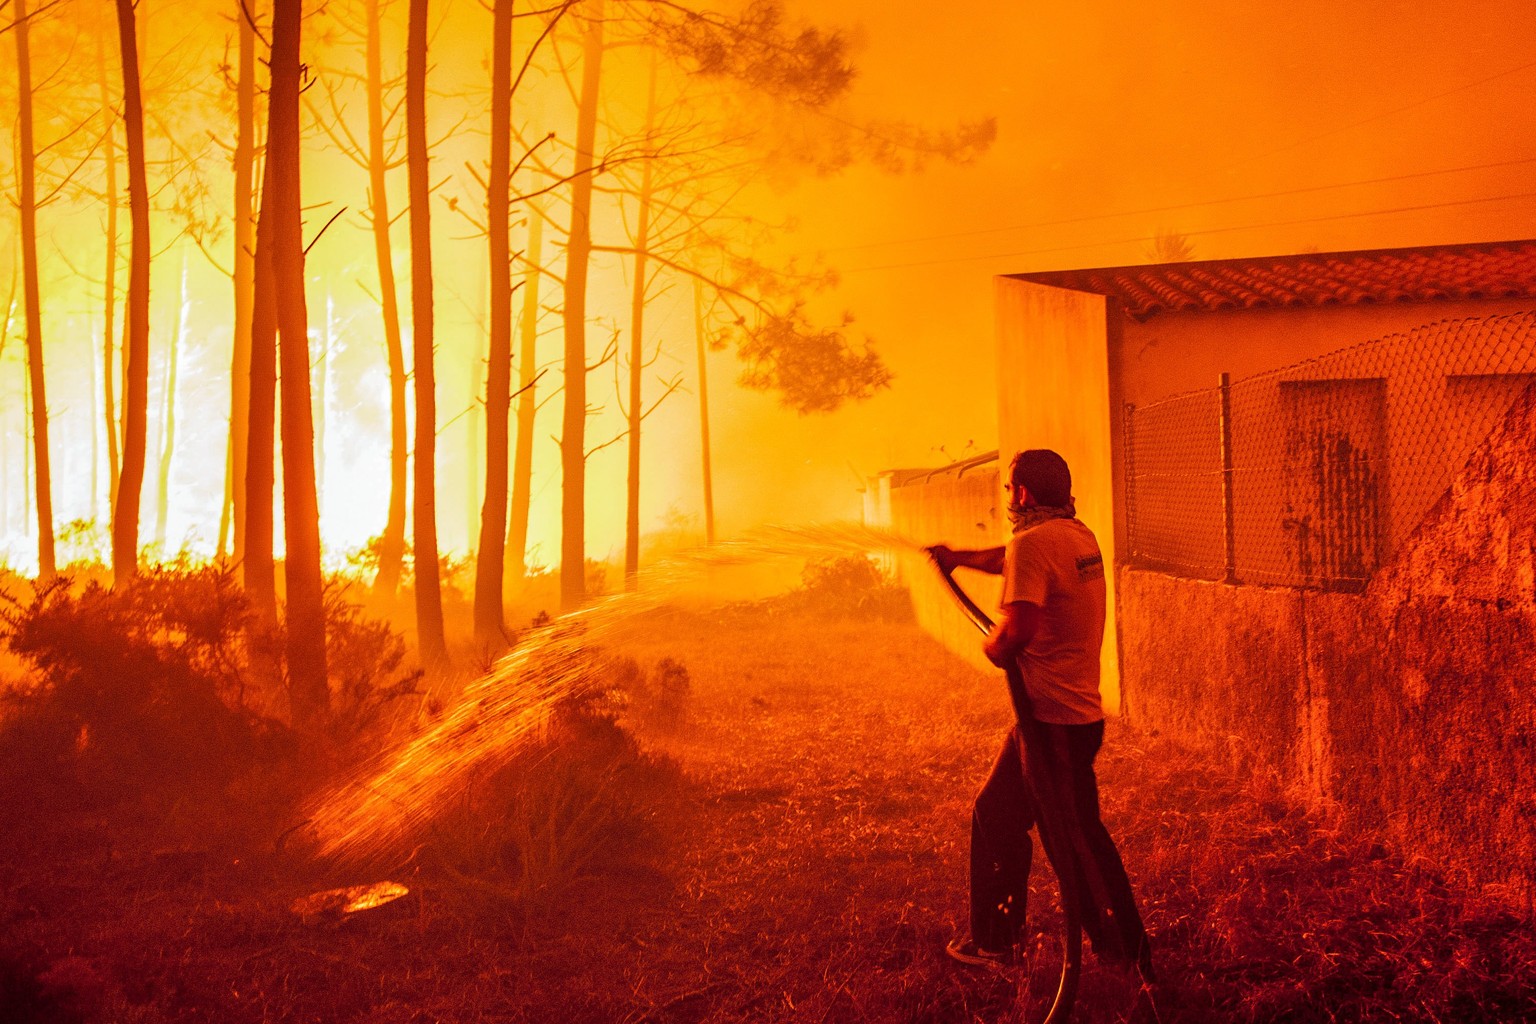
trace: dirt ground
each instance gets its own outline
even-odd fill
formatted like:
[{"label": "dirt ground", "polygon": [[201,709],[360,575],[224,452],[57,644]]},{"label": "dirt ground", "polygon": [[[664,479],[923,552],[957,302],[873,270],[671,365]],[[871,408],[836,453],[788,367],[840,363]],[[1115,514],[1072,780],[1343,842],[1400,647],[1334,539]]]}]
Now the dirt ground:
[{"label": "dirt ground", "polygon": [[[963,969],[943,956],[942,944],[963,925],[970,801],[1008,724],[1001,682],[962,664],[909,624],[813,622],[675,612],[638,619],[622,650],[645,665],[667,656],[685,664],[693,687],[681,726],[639,732],[644,745],[675,760],[682,781],[650,805],[651,841],[626,867],[580,878],[535,907],[437,870],[409,850],[386,872],[350,876],[310,861],[273,826],[252,831],[181,806],[135,817],[60,814],[7,829],[0,846],[0,1016],[8,1021],[409,1022],[949,1022],[1039,1020],[1057,962],[1044,935],[1034,962],[1004,974]],[[1105,819],[1119,841],[1156,948],[1160,981],[1149,989],[1086,956],[1077,1021],[1536,1021],[1536,943],[1529,926],[1488,898],[1455,890],[1433,871],[1298,809],[1266,781],[1113,723],[1099,765]],[[387,878],[411,887],[408,897],[343,919],[304,919],[289,910],[293,900],[325,887]],[[1033,927],[1051,933],[1050,879],[1037,869]]]}]

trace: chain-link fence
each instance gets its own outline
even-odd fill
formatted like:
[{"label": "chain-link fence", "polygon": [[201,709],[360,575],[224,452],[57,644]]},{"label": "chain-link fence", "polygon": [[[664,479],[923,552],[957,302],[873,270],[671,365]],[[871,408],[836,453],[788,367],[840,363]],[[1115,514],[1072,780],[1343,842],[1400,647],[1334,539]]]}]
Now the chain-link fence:
[{"label": "chain-link fence", "polygon": [[1177,575],[1242,582],[1357,590],[1416,527],[1472,453],[1536,376],[1536,312],[1433,322],[1296,364],[1211,388],[1125,409],[1128,539],[1132,563]]}]

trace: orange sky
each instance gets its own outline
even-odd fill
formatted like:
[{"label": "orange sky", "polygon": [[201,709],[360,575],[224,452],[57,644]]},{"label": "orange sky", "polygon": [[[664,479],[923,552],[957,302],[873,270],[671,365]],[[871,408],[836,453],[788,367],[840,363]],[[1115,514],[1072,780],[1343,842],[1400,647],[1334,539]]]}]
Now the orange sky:
[{"label": "orange sky", "polygon": [[[932,4],[895,0],[880,4],[815,4],[861,26],[860,91],[878,101],[880,113],[938,124],[992,114],[999,118],[999,140],[977,165],[891,178],[865,170],[798,190],[803,245],[822,247],[843,273],[842,296],[898,375],[890,393],[825,423],[781,423],[775,435],[798,458],[754,488],[748,465],[734,481],[761,497],[749,504],[830,514],[848,506],[849,463],[865,474],[886,467],[941,464],[973,442],[982,450],[996,446],[990,278],[1001,273],[1149,262],[1147,237],[1168,228],[1188,234],[1199,258],[1536,237],[1536,196],[1469,204],[1486,197],[1536,192],[1536,4],[1518,3],[1295,2],[1221,5],[1185,0],[1158,3],[1000,3],[952,6],[935,19]],[[1404,207],[1425,208],[1363,217],[1355,214]],[[1425,174],[1500,162],[1506,166]],[[1236,203],[1222,200],[1290,192]]]},{"label": "orange sky", "polygon": [[[865,167],[766,196],[769,211],[795,220],[782,253],[824,257],[843,277],[838,291],[818,301],[824,313],[852,312],[897,376],[889,392],[828,417],[796,417],[768,397],[731,386],[740,366],[725,352],[711,357],[717,509],[724,534],[761,522],[856,516],[859,478],[888,467],[938,464],[995,445],[991,278],[998,273],[1145,262],[1154,231],[1186,233],[1201,258],[1535,236],[1536,96],[1536,3],[1321,3],[1092,3],[945,5],[896,0],[875,4],[828,0],[790,4],[790,11],[849,31],[859,72],[850,111],[940,127],[995,115],[998,141],[976,164],[891,176]],[[483,287],[469,230],[439,206],[440,403],[442,426],[440,517],[445,547],[463,549],[478,502],[467,466]],[[382,356],[363,285],[372,279],[358,183],[327,174],[306,184],[305,202],[352,208],[312,254],[311,324],[321,331],[327,289],[336,300],[337,375],[348,375],[364,393],[383,393]],[[338,393],[330,417],[329,494],[323,525],[333,550],[354,546],[380,527],[387,467],[379,460],[380,410]],[[79,360],[94,327],[90,287],[55,261],[44,291],[77,288],[82,296],[50,310],[50,370],[61,465],[60,523],[84,515],[79,457],[90,405]],[[643,518],[649,529],[700,513],[696,410],[692,393],[677,395],[648,422]],[[186,356],[187,417],[204,426],[220,399],[227,342],[226,285],[191,250],[194,331]],[[170,536],[212,541],[223,450],[220,433],[200,428],[179,441]],[[216,63],[227,21],[210,0],[166,0],[149,31],[159,68],[201,74]],[[434,54],[434,84],[446,96],[482,88],[489,15],[469,0],[455,0]],[[621,547],[623,448],[615,444],[590,463],[589,549],[599,558]],[[558,481],[553,474],[559,403],[549,404],[537,432],[533,541],[547,554],[558,544]],[[679,373],[694,388],[687,296],[678,289],[654,315],[665,357],[652,376]],[[0,367],[8,460],[20,465],[19,343]],[[45,211],[41,230],[66,252],[100,226],[99,210]],[[610,268],[594,277],[594,290],[612,298],[593,337],[624,327],[624,273]],[[177,252],[157,264],[154,313],[161,345],[174,299]],[[470,124],[436,166],[450,174],[484,142]],[[590,428],[593,444],[613,433],[612,381],[592,385],[607,407]],[[307,169],[337,164],[321,139],[309,140]],[[5,39],[4,111],[13,111],[11,41]],[[180,115],[172,121],[193,138],[204,124]],[[15,535],[3,542],[13,561],[27,546]],[[559,336],[547,333],[541,344],[553,356]],[[471,195],[462,180],[444,192]]]}]

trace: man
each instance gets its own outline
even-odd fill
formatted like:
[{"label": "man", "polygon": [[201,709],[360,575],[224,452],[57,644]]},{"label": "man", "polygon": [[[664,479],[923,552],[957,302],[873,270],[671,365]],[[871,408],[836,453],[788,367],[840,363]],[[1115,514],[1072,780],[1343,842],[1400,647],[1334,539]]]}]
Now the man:
[{"label": "man", "polygon": [[1044,780],[1031,777],[1026,767],[1026,741],[1039,745],[1034,762],[1055,779],[1071,834],[1065,837],[1081,897],[1082,920],[1097,955],[1151,975],[1150,947],[1118,851],[1100,819],[1094,760],[1103,738],[1104,716],[1100,694],[1100,654],[1107,611],[1103,560],[1094,534],[1076,517],[1068,465],[1056,452],[1041,449],[1018,452],[1010,465],[1008,513],[1014,529],[1006,547],[960,552],[941,545],[927,549],[943,572],[962,566],[1004,576],[1001,613],[982,650],[993,664],[1006,669],[1016,665],[1033,721],[1011,729],[988,779],[975,799],[971,837],[970,936],[950,941],[947,952],[967,964],[994,965],[1010,962],[1024,923],[1033,845],[1029,830],[1040,815],[1036,793]]}]

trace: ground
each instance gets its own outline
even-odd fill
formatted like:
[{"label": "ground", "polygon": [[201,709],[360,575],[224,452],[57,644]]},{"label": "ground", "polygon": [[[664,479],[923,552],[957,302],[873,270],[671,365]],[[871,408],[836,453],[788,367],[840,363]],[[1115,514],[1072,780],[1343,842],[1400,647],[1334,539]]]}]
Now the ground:
[{"label": "ground", "polygon": [[[12,1020],[477,1022],[1038,1021],[1052,980],[1050,878],[1036,874],[1034,965],[996,974],[951,964],[941,947],[963,924],[969,805],[1008,723],[1001,682],[962,664],[908,623],[842,622],[671,611],[640,617],[618,647],[645,666],[667,656],[685,664],[692,684],[682,723],[636,729],[645,746],[676,763],[675,786],[648,800],[649,838],[602,870],[531,903],[437,869],[419,849],[367,877],[314,863],[272,829],[235,829],[174,806],[141,816],[60,814],[5,831],[0,915],[0,991]],[[1463,892],[1322,814],[1302,811],[1269,781],[1113,722],[1099,764],[1105,819],[1118,838],[1156,948],[1160,980],[1150,989],[1086,956],[1077,1021],[1536,1021],[1536,938],[1491,897]],[[408,897],[343,919],[299,917],[292,901],[323,887],[389,878],[412,888]]]}]

